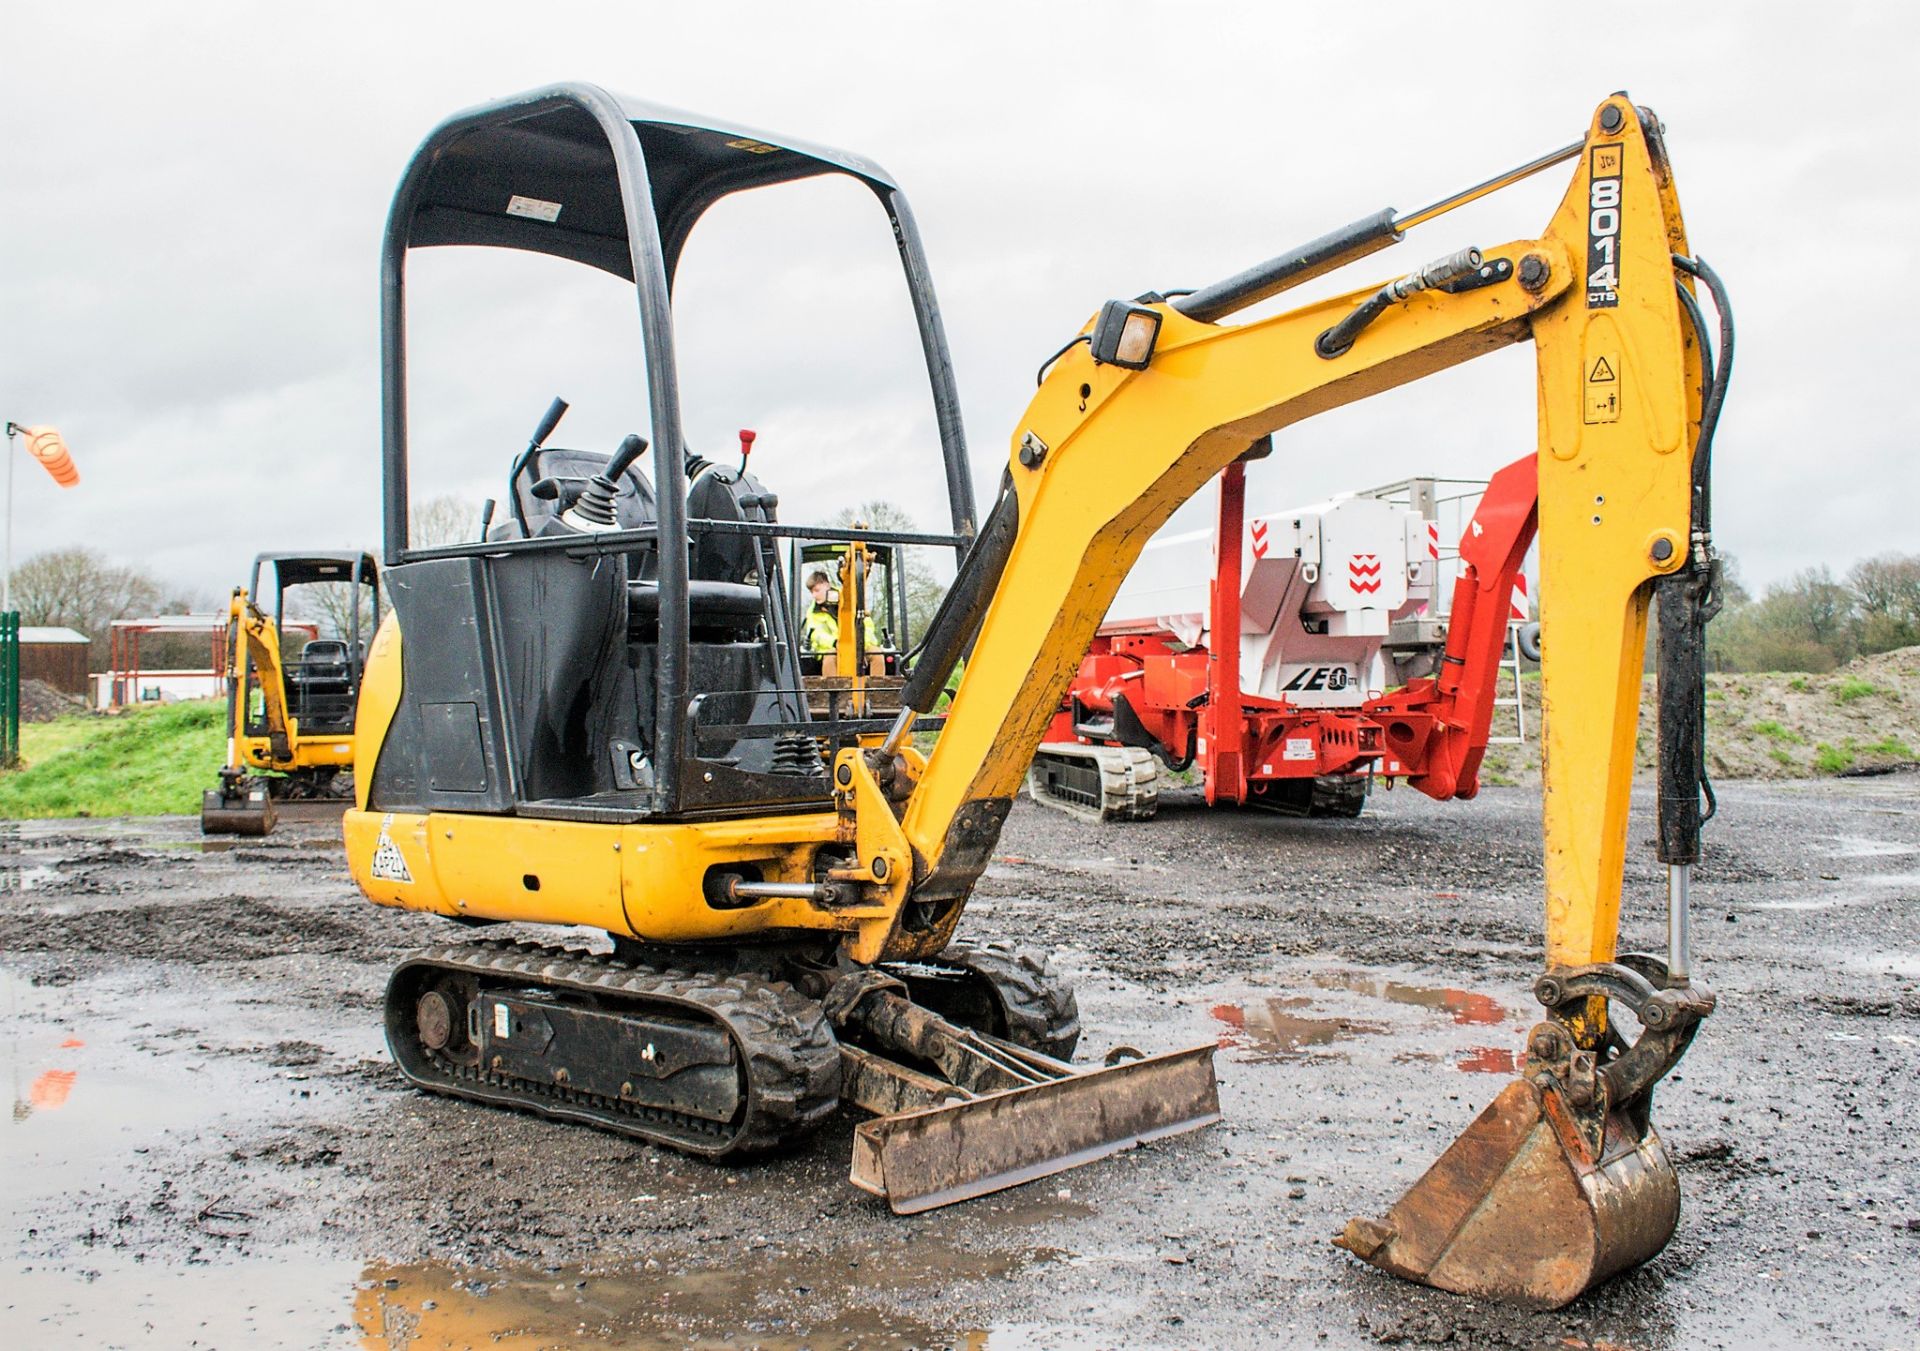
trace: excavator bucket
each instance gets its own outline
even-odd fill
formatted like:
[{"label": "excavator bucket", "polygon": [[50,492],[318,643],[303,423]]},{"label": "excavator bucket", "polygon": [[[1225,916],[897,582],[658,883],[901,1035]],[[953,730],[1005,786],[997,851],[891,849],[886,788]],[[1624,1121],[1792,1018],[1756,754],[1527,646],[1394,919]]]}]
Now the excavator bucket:
[{"label": "excavator bucket", "polygon": [[856,1128],[851,1181],[866,1191],[886,1198],[895,1213],[910,1214],[958,1202],[1066,1170],[1150,1141],[1202,1128],[1221,1120],[1211,1044],[1082,1072],[1070,1072],[1032,1084],[869,1120]]},{"label": "excavator bucket", "polygon": [[204,791],[201,821],[203,834],[220,835],[265,836],[273,830],[277,819],[273,801],[264,782],[256,778],[228,782],[223,778],[221,787]]},{"label": "excavator bucket", "polygon": [[1560,1308],[1610,1276],[1658,1254],[1675,1230],[1679,1213],[1679,1182],[1665,1149],[1644,1115],[1615,1109],[1598,1115],[1576,1112],[1557,1087],[1523,1079],[1509,1084],[1381,1220],[1354,1219],[1334,1242],[1385,1272],[1452,1292],[1540,1309]]}]

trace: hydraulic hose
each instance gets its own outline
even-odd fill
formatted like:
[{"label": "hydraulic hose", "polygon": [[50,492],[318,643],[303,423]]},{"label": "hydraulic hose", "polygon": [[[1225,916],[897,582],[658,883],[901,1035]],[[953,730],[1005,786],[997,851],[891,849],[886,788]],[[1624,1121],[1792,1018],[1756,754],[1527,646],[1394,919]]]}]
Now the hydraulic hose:
[{"label": "hydraulic hose", "polygon": [[1712,444],[1731,375],[1735,328],[1724,282],[1703,262],[1675,255],[1675,267],[1704,283],[1714,298],[1720,339],[1716,356],[1700,306],[1686,286],[1677,284],[1681,305],[1700,344],[1705,375],[1700,426],[1693,459],[1691,539],[1687,566],[1657,582],[1659,661],[1658,683],[1657,856],[1669,869],[1669,970],[1672,983],[1683,986],[1690,978],[1689,884],[1691,867],[1699,858],[1701,826],[1712,817],[1716,803],[1705,765],[1705,719],[1706,629],[1720,606],[1720,564],[1713,554],[1710,527],[1710,479]]}]

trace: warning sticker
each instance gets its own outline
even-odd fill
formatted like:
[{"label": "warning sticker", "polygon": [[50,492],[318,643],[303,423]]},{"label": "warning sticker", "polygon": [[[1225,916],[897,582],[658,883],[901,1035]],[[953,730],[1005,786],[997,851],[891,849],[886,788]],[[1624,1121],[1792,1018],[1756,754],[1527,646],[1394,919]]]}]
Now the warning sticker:
[{"label": "warning sticker", "polygon": [[1318,759],[1312,738],[1286,738],[1283,747],[1283,761],[1310,761]]},{"label": "warning sticker", "polygon": [[1589,242],[1586,301],[1588,309],[1617,307],[1620,281],[1620,238],[1622,206],[1623,145],[1596,145],[1591,150],[1589,204]]},{"label": "warning sticker", "polygon": [[1597,356],[1588,368],[1584,384],[1583,421],[1589,425],[1611,423],[1619,421],[1621,406],[1621,381],[1618,374],[1619,360],[1617,354],[1604,353]]},{"label": "warning sticker", "polygon": [[394,815],[388,814],[383,818],[370,868],[370,875],[373,879],[409,884],[414,880],[403,856],[390,837],[390,829]]},{"label": "warning sticker", "polygon": [[506,214],[551,223],[555,222],[562,209],[562,204],[518,195],[512,195],[506,209]]}]

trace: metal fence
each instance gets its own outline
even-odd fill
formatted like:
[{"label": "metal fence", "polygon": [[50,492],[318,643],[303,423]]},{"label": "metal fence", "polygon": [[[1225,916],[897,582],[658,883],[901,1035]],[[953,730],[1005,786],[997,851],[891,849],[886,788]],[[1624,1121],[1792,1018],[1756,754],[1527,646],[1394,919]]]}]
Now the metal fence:
[{"label": "metal fence", "polygon": [[18,764],[20,721],[20,617],[17,611],[0,612],[0,768],[11,768]]}]

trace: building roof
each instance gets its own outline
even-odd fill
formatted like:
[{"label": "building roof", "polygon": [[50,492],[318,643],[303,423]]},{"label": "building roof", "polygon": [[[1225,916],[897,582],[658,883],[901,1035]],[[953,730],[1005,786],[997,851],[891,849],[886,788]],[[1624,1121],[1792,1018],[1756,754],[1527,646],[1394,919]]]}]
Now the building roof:
[{"label": "building roof", "polygon": [[55,626],[24,626],[19,629],[19,640],[23,645],[88,644],[91,640],[88,636],[67,627]]}]

